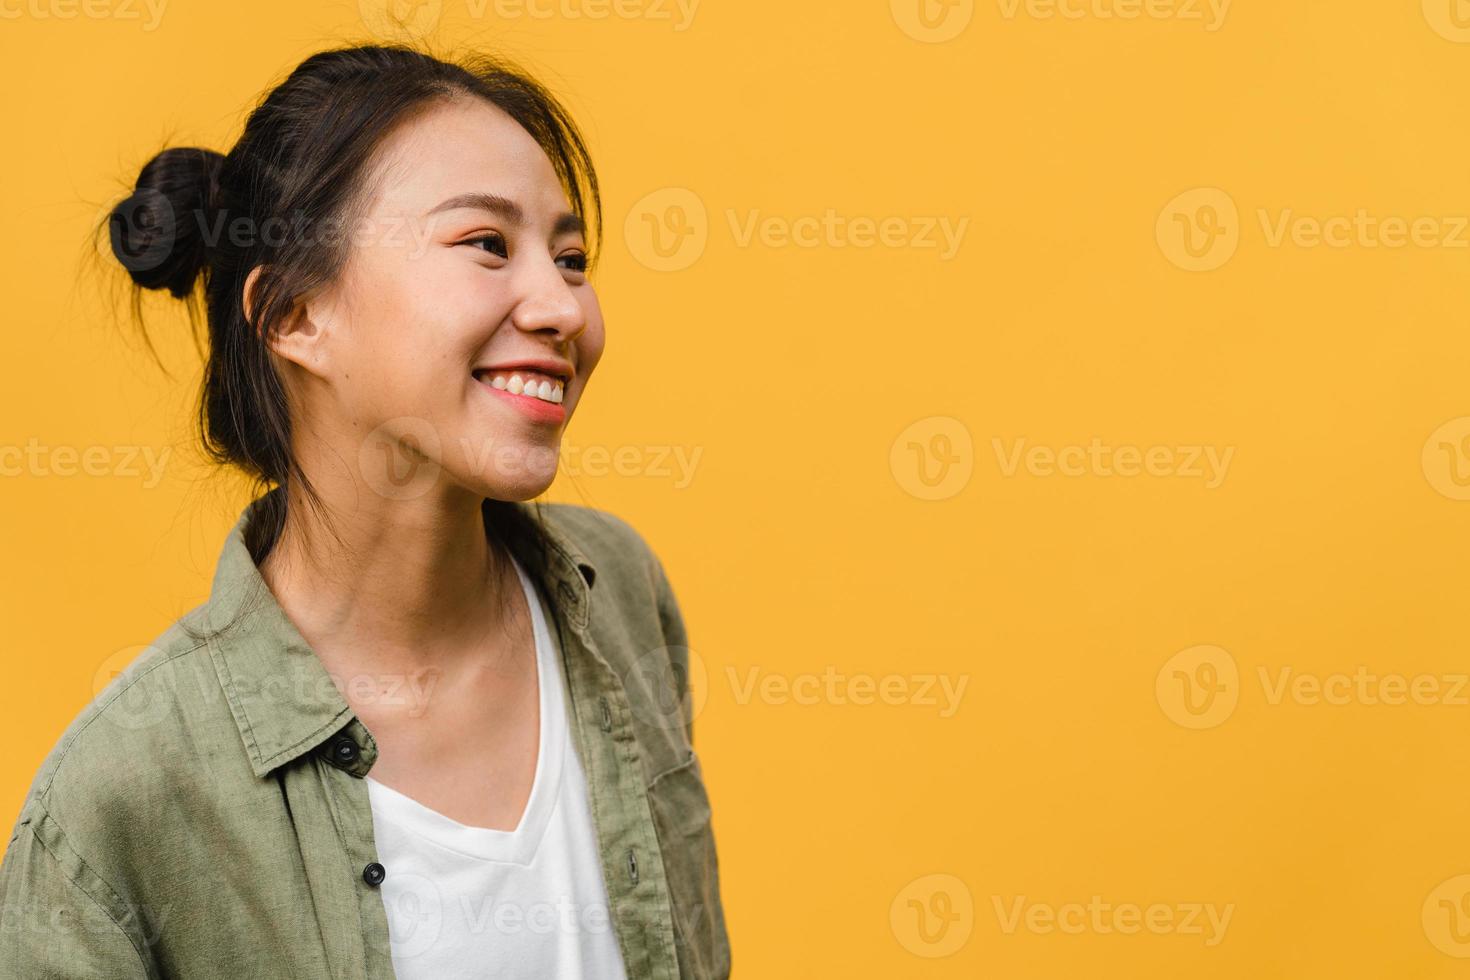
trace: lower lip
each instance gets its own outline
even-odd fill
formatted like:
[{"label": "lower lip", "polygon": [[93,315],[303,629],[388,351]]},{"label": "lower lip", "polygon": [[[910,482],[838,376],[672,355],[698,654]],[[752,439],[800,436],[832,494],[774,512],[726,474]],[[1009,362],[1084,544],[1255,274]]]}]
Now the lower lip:
[{"label": "lower lip", "polygon": [[566,417],[564,404],[547,402],[533,396],[515,394],[503,389],[498,389],[475,378],[477,384],[488,392],[508,402],[529,418],[538,422],[555,424],[564,422]]}]

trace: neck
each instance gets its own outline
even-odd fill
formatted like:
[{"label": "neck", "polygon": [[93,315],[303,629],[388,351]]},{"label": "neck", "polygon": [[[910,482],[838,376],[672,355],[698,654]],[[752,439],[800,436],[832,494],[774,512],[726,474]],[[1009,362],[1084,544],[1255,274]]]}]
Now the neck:
[{"label": "neck", "polygon": [[340,489],[314,481],[325,506],[321,515],[295,486],[288,486],[287,516],[281,535],[259,568],[263,578],[290,619],[331,672],[346,676],[417,676],[429,669],[444,677],[457,676],[503,629],[506,589],[519,587],[504,544],[488,537],[480,497],[457,487],[437,487],[411,500],[391,500],[360,484]]}]

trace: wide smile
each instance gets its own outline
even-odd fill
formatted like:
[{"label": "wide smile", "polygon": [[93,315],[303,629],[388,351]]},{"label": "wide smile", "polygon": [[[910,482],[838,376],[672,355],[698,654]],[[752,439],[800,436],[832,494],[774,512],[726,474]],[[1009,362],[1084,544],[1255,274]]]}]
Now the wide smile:
[{"label": "wide smile", "polygon": [[566,411],[562,404],[565,394],[566,379],[556,375],[521,369],[509,370],[478,370],[474,372],[475,379],[484,390],[514,406],[531,419],[544,422],[560,422],[565,420]]},{"label": "wide smile", "polygon": [[543,401],[560,404],[564,396],[565,379],[557,375],[528,370],[482,370],[475,373],[477,379],[493,388],[528,397],[536,397]]}]

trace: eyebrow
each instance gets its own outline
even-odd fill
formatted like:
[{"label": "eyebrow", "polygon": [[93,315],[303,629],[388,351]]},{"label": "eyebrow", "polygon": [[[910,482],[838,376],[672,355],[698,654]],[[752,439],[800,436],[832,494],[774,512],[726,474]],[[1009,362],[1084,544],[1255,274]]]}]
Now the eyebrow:
[{"label": "eyebrow", "polygon": [[[457,195],[442,202],[430,210],[427,215],[449,210],[464,209],[482,210],[495,214],[513,226],[522,227],[526,224],[525,212],[517,203],[501,195],[481,192],[474,192]],[[570,233],[585,234],[585,224],[582,218],[570,212],[565,212],[557,216],[552,232],[554,237]]]}]

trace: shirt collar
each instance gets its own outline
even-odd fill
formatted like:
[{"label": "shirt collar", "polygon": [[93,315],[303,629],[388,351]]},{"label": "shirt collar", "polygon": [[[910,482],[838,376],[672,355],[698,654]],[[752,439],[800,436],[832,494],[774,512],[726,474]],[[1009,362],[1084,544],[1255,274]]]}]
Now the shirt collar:
[{"label": "shirt collar", "polygon": [[[245,543],[246,530],[267,497],[283,492],[278,486],[245,508],[222,546],[205,612],[210,654],[256,775],[261,777],[317,747],[346,726],[362,727],[325,668],[267,587]],[[486,526],[495,532],[544,592],[552,612],[580,633],[587,627],[590,589],[598,571],[581,549],[549,521],[537,519],[534,504],[486,499],[482,505]],[[366,757],[354,771],[361,776],[375,757],[375,747],[364,727]]]}]

